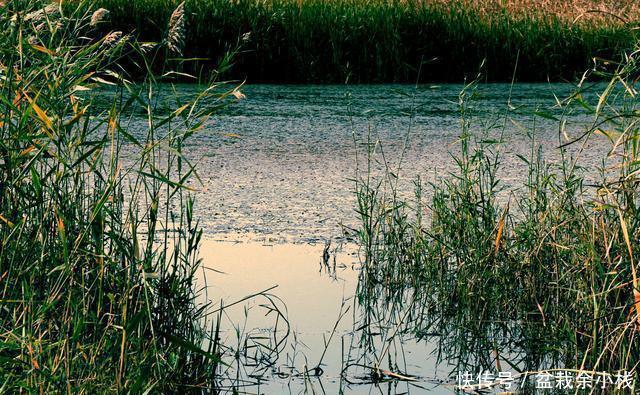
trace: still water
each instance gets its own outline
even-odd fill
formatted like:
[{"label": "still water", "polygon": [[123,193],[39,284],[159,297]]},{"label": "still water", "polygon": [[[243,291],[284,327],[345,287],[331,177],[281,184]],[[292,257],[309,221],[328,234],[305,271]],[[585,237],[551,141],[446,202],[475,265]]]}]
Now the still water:
[{"label": "still water", "polygon": [[[480,139],[500,140],[504,164],[499,179],[508,186],[515,186],[525,178],[525,166],[518,155],[529,156],[533,140],[550,162],[557,160],[557,147],[563,138],[580,135],[588,119],[580,115],[569,115],[568,129],[562,131],[552,116],[560,116],[555,102],[571,93],[572,86],[559,84],[480,85],[463,113],[459,102],[462,85],[426,86],[373,85],[361,86],[294,86],[260,85],[242,87],[246,97],[213,118],[185,149],[197,163],[199,177],[196,208],[207,237],[201,249],[204,268],[201,278],[204,298],[215,305],[236,303],[222,314],[223,342],[254,350],[240,357],[241,363],[228,371],[247,393],[370,393],[452,393],[446,361],[437,366],[433,345],[393,333],[393,328],[381,329],[375,350],[364,350],[357,329],[362,315],[354,298],[359,275],[359,255],[350,230],[357,227],[353,179],[357,170],[365,167],[366,141],[379,141],[373,172],[382,171],[382,158],[399,170],[401,192],[410,197],[416,176],[429,183],[455,169],[451,154],[457,151],[463,117],[471,120],[471,132]],[[418,380],[371,385],[362,374],[366,369],[357,364],[340,374],[354,359],[353,353],[372,354],[362,365],[397,360],[396,370]],[[590,140],[581,154],[583,162],[594,164],[608,143],[603,140]],[[187,96],[197,89],[188,85],[177,86],[177,94]],[[172,106],[175,93],[162,96],[160,105]],[[317,366],[323,370],[319,377],[300,374]],[[328,240],[329,265],[324,265],[322,257]],[[267,290],[265,294],[243,301],[246,296]]]},{"label": "still water", "polygon": [[[418,343],[409,336],[396,335],[389,352],[394,359],[401,353],[401,371],[416,377],[415,381],[394,381],[373,385],[365,370],[355,364],[364,362],[361,354],[370,353],[369,361],[375,360],[384,349],[383,334],[376,341],[377,351],[368,352],[358,344],[361,340],[357,328],[362,320],[353,296],[358,280],[357,258],[345,251],[337,255],[335,271],[332,266],[328,270],[321,265],[322,245],[281,243],[270,245],[254,242],[239,243],[206,241],[202,247],[202,255],[206,267],[215,268],[216,272],[205,269],[206,286],[211,299],[229,304],[260,291],[267,290],[270,297],[258,296],[248,301],[227,308],[222,318],[223,344],[240,344],[246,351],[240,354],[239,364],[229,369],[229,379],[223,381],[223,385],[238,386],[247,393],[284,394],[338,394],[341,390],[348,394],[388,393],[421,393],[450,394],[452,386],[446,384],[448,372],[445,362],[437,369],[434,357],[430,355],[434,348],[432,344]],[[275,307],[282,310],[289,322],[285,322],[271,310]],[[276,356],[269,352],[281,339],[285,339]],[[321,366],[322,374],[315,376],[315,366]],[[344,374],[341,380],[341,372],[349,365]],[[308,377],[303,376],[305,371],[310,371]],[[273,366],[262,366],[273,361]],[[381,367],[387,365],[384,357]]]},{"label": "still water", "polygon": [[[369,137],[380,142],[374,167],[380,169],[382,157],[394,165],[401,164],[399,175],[407,193],[412,192],[414,179],[419,175],[424,183],[455,170],[450,153],[458,150],[461,131],[460,93],[463,85],[427,86],[368,85],[362,86],[302,86],[256,85],[242,88],[246,97],[210,121],[206,128],[192,139],[189,154],[198,160],[199,174],[202,180],[198,204],[207,233],[235,239],[239,236],[285,241],[316,241],[340,235],[342,225],[355,226],[353,183],[357,166],[362,170],[365,165],[365,143]],[[500,147],[505,165],[500,178],[505,185],[522,181],[524,164],[517,154],[529,155],[533,136],[551,162],[556,159],[559,140],[559,122],[534,115],[536,111],[559,116],[561,111],[552,107],[557,99],[568,96],[573,88],[567,84],[519,84],[514,87],[504,84],[480,85],[472,100],[468,100],[465,118],[470,120],[471,132],[481,138],[485,136],[504,142]],[[583,131],[576,121],[580,116],[568,116],[567,136],[577,136]],[[581,154],[588,163],[592,154],[600,155],[598,149],[588,149]],[[195,88],[183,85],[178,91],[187,94]],[[602,139],[588,142],[592,146],[605,143]]]}]

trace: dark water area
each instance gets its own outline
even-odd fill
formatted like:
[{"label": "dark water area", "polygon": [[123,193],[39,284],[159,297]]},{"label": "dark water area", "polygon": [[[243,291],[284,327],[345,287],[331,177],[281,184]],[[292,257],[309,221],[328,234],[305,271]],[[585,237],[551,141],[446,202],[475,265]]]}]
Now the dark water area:
[{"label": "dark water area", "polygon": [[[226,309],[223,321],[223,344],[279,344],[272,364],[266,369],[245,354],[243,363],[231,369],[230,377],[241,377],[248,393],[373,393],[452,393],[454,384],[446,357],[439,365],[433,353],[438,339],[417,341],[411,334],[394,335],[391,323],[380,322],[379,337],[372,340],[374,351],[362,349],[357,328],[365,315],[356,297],[360,265],[358,246],[349,235],[358,226],[354,192],[356,171],[366,169],[366,141],[378,141],[372,173],[382,175],[385,160],[400,177],[400,193],[411,197],[417,176],[426,184],[457,170],[451,154],[458,152],[463,119],[469,120],[470,132],[479,140],[502,141],[496,147],[502,154],[503,167],[498,176],[507,189],[519,189],[526,176],[526,166],[520,156],[528,157],[533,147],[540,147],[544,157],[552,163],[559,159],[557,147],[568,138],[577,137],[589,126],[589,118],[582,113],[565,114],[567,127],[561,130],[556,119],[563,114],[555,104],[575,89],[567,84],[491,84],[478,86],[461,111],[461,85],[424,86],[392,85],[332,86],[248,85],[240,89],[246,97],[211,118],[183,149],[196,166],[202,184],[195,184],[196,211],[207,237],[201,248],[204,269],[200,281],[205,291],[201,299],[212,301],[214,306],[231,303],[268,288],[276,301],[260,296]],[[388,344],[387,354],[393,354],[400,371],[417,378],[416,382],[397,381],[375,385],[362,378],[362,369],[343,371],[351,353],[371,354],[368,361],[372,364]],[[609,143],[602,137],[588,140],[579,162],[594,171]],[[192,95],[198,88],[190,85],[178,85],[161,92],[157,106],[171,108],[180,98]],[[142,133],[146,126],[144,116],[134,114],[128,124],[130,132]],[[320,361],[324,373],[318,377],[305,377],[299,373],[314,366]],[[274,319],[271,302],[287,313],[286,325]],[[323,265],[322,255],[329,240],[330,266]],[[595,94],[584,94],[585,100],[598,102]],[[578,149],[571,147],[568,153],[577,155]]]}]

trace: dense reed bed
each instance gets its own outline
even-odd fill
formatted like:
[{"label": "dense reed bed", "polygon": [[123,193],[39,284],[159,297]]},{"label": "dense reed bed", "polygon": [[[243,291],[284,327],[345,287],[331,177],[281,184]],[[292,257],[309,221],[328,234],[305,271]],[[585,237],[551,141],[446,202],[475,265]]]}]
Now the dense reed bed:
[{"label": "dense reed bed", "polygon": [[[591,67],[594,57],[619,60],[621,51],[632,47],[640,11],[634,1],[610,2],[553,0],[542,3],[529,1],[459,0],[426,1],[292,0],[186,0],[185,7],[190,32],[186,38],[187,57],[217,57],[230,44],[250,32],[250,39],[243,53],[236,60],[232,76],[252,82],[377,82],[462,81],[467,74],[475,75],[478,65],[485,61],[485,79],[492,81],[510,81],[517,61],[519,81],[540,81],[569,79]],[[150,0],[99,0],[98,4],[112,11],[113,24],[136,31],[145,40],[160,40],[163,24],[178,2]],[[207,61],[203,61],[191,71],[206,71]]]},{"label": "dense reed bed", "polygon": [[[611,75],[609,84],[593,85],[583,80],[574,94],[549,106],[553,111],[536,113],[558,123],[558,160],[548,161],[542,155],[532,130],[530,152],[519,157],[526,167],[521,184],[505,186],[498,175],[503,164],[500,128],[489,133],[471,133],[474,113],[469,108],[474,96],[474,84],[467,85],[460,95],[461,130],[458,148],[452,154],[458,170],[426,186],[417,179],[415,199],[398,198],[396,169],[391,167],[383,178],[373,176],[370,170],[362,169],[357,182],[357,210],[362,220],[358,233],[365,260],[357,294],[366,311],[364,329],[383,323],[401,333],[412,333],[419,338],[439,338],[441,358],[458,364],[458,371],[501,370],[537,371],[541,369],[566,368],[615,373],[621,370],[636,372],[640,361],[639,322],[638,257],[640,235],[638,135],[640,117],[636,79],[638,68],[636,51]],[[596,138],[611,140],[610,152],[602,152],[601,163],[583,163],[580,159],[587,141]],[[577,135],[565,116],[580,114],[593,120]],[[378,141],[372,138],[370,162],[377,159]],[[511,106],[497,125],[508,125]],[[585,92],[599,92],[591,102]]]},{"label": "dense reed bed", "polygon": [[[201,236],[188,186],[196,171],[182,153],[182,144],[231,93],[211,85],[190,101],[179,103],[173,111],[156,112],[154,103],[158,86],[145,54],[149,51],[121,32],[98,33],[99,14],[92,14],[84,4],[61,11],[58,5],[26,1],[8,1],[0,9],[0,393],[183,393],[213,386],[222,352],[211,321],[205,317],[206,306],[196,303],[195,276],[199,266],[197,254]],[[138,84],[131,84],[118,62],[123,56],[137,61],[139,76],[148,71]],[[146,113],[149,127],[142,134],[127,130],[127,118],[133,111]],[[94,105],[91,98],[108,92],[113,93],[107,107]],[[172,50],[160,45],[155,52]],[[166,62],[165,75],[171,70]]]}]

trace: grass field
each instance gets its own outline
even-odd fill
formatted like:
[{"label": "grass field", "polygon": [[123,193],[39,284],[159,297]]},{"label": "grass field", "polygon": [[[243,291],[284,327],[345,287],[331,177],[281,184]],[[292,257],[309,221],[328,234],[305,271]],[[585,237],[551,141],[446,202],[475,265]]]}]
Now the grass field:
[{"label": "grass field", "polygon": [[[510,81],[517,64],[517,76],[520,81],[538,81],[570,79],[593,66],[593,57],[620,59],[621,52],[632,48],[636,38],[635,30],[640,12],[635,2],[627,0],[619,2],[569,1],[552,0],[541,3],[532,1],[454,0],[427,1],[289,0],[187,0],[185,6],[187,17],[187,56],[218,58],[228,44],[239,40],[244,33],[252,34],[233,69],[233,76],[251,81],[306,82],[416,82],[419,76],[421,81],[462,81],[465,76],[475,75],[482,62],[487,81]],[[120,28],[134,30],[147,40],[161,40],[166,20],[179,2],[152,0],[99,0],[98,4],[112,11],[113,23]],[[187,69],[206,70],[213,62],[192,62]]]}]

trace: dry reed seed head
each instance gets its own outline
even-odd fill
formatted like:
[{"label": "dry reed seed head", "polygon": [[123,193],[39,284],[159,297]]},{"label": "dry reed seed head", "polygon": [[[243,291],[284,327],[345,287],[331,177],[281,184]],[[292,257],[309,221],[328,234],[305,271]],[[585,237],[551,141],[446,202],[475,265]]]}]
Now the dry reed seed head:
[{"label": "dry reed seed head", "polygon": [[106,35],[103,40],[103,46],[113,47],[119,42],[123,39],[123,35],[122,31],[115,31]]},{"label": "dry reed seed head", "polygon": [[[55,3],[51,3],[43,8],[28,13],[21,19],[25,22],[37,25],[37,29],[40,28],[43,23],[46,22],[46,18],[56,18],[60,16],[60,9],[59,5]],[[17,21],[18,16],[19,12],[13,15],[10,19],[11,24],[14,25]]]},{"label": "dry reed seed head", "polygon": [[233,92],[232,90],[232,95],[238,100],[242,100],[246,98],[246,95],[242,93],[242,92],[237,89],[236,88]]},{"label": "dry reed seed head", "polygon": [[24,21],[27,22],[34,23],[38,23],[43,21],[47,18],[56,18],[60,16],[60,8],[59,4],[51,3],[43,8],[36,11],[31,12],[24,16]]},{"label": "dry reed seed head", "polygon": [[92,15],[90,22],[90,27],[95,27],[101,24],[108,22],[110,18],[110,11],[104,8],[99,8],[99,9],[95,11]]},{"label": "dry reed seed head", "polygon": [[167,39],[167,46],[171,52],[180,56],[183,54],[186,33],[185,20],[184,1],[172,12],[169,22],[169,27]]},{"label": "dry reed seed head", "polygon": [[157,44],[155,43],[142,43],[139,45],[139,49],[142,54],[147,54],[154,50],[157,46]]}]

